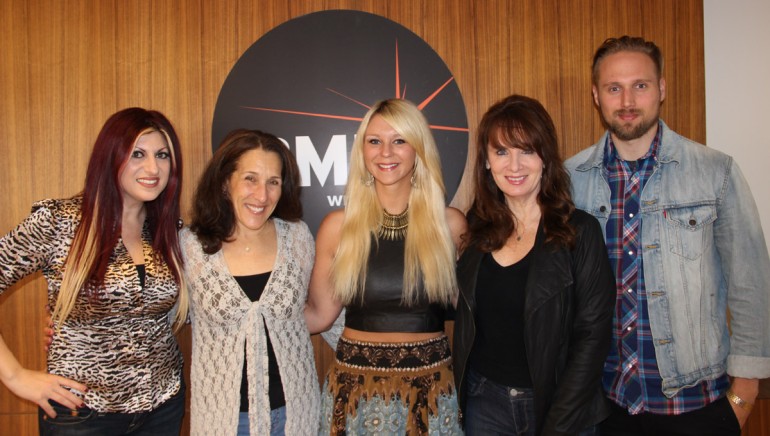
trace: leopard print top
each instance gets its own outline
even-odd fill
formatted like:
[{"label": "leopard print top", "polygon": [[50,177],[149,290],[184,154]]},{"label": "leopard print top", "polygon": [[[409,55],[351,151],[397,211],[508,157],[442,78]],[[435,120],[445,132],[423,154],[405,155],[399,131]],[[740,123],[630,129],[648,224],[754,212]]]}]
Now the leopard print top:
[{"label": "leopard print top", "polygon": [[[145,288],[141,287],[137,271],[130,255],[120,240],[114,249],[105,277],[105,284],[91,297],[79,295],[74,308],[60,329],[56,329],[48,354],[48,372],[82,382],[89,388],[87,393],[77,392],[89,408],[101,412],[133,413],[152,410],[177,393],[181,386],[182,357],[172,332],[169,314],[175,304],[179,288],[166,264],[153,255],[149,230],[146,224],[142,235],[146,277]],[[34,204],[30,215],[12,231],[0,240],[0,294],[26,275],[41,271],[48,282],[48,302],[53,308],[61,285],[64,264],[81,217],[82,197],[41,201]]]}]

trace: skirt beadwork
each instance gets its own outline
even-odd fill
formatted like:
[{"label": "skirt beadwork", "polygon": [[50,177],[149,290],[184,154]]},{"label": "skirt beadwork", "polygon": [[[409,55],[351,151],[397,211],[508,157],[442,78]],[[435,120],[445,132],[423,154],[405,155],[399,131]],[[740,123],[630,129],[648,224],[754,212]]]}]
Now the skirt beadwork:
[{"label": "skirt beadwork", "polygon": [[322,394],[322,410],[320,434],[339,435],[461,435],[460,419],[452,368],[451,354],[448,339],[444,335],[430,340],[406,343],[374,343],[354,341],[343,337],[339,340],[335,359],[326,378]]}]

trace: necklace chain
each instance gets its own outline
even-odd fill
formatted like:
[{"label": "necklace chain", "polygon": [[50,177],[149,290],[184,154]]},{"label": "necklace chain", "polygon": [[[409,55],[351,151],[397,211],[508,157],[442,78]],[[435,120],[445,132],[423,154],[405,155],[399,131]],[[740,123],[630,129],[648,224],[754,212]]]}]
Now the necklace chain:
[{"label": "necklace chain", "polygon": [[404,211],[399,214],[395,215],[390,214],[383,209],[383,216],[382,223],[378,230],[378,237],[387,240],[402,240],[405,238],[408,226],[408,206]]}]

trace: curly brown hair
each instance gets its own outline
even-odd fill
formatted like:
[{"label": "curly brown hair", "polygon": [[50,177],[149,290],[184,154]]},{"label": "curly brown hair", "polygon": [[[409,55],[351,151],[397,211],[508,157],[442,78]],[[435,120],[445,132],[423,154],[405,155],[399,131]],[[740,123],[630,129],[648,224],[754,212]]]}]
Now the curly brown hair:
[{"label": "curly brown hair", "polygon": [[281,196],[271,217],[276,217],[288,221],[296,221],[302,218],[303,211],[300,197],[301,191],[300,173],[294,155],[275,135],[256,130],[238,129],[229,133],[223,140],[202,175],[195,192],[193,206],[191,228],[198,238],[205,253],[212,254],[220,250],[223,243],[233,234],[236,224],[235,214],[231,200],[223,191],[231,175],[236,171],[238,162],[243,155],[250,150],[260,149],[278,154],[282,165],[281,175],[282,179]]}]

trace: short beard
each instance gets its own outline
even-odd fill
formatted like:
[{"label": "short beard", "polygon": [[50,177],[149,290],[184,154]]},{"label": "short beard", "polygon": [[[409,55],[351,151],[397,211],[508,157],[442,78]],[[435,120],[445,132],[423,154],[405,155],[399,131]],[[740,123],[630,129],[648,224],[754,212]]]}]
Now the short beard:
[{"label": "short beard", "polygon": [[[647,120],[642,120],[642,122],[633,128],[626,128],[621,122],[613,120],[605,120],[609,131],[618,139],[624,141],[631,141],[639,138],[643,136],[658,123],[659,113]],[[622,111],[617,111],[614,115],[619,115],[617,114]]]}]

